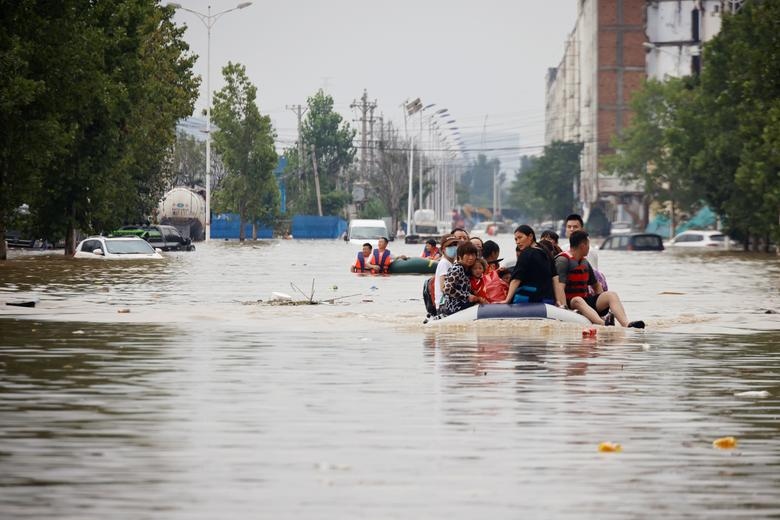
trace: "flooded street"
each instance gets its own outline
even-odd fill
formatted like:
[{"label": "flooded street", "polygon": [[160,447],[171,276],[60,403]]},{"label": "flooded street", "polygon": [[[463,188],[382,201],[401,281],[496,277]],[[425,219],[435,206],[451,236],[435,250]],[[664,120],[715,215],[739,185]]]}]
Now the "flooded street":
[{"label": "flooded street", "polygon": [[[0,517],[9,519],[390,518],[757,518],[780,518],[780,317],[780,257],[720,252],[599,252],[599,267],[622,298],[630,319],[645,319],[647,330],[600,328],[596,337],[583,338],[579,326],[552,322],[489,323],[440,327],[423,326],[422,275],[362,276],[347,272],[357,249],[342,242],[289,240],[239,244],[213,241],[191,253],[167,253],[162,263],[81,261],[50,255],[17,255],[0,266],[0,302],[37,299],[35,309],[0,305]],[[291,282],[304,293],[333,304],[268,306],[272,291],[303,299]],[[391,242],[393,252],[417,256],[422,246]],[[736,449],[716,449],[714,439],[736,436]],[[515,250],[511,234],[498,238],[505,258]],[[600,442],[620,443],[622,453],[599,453]]]}]

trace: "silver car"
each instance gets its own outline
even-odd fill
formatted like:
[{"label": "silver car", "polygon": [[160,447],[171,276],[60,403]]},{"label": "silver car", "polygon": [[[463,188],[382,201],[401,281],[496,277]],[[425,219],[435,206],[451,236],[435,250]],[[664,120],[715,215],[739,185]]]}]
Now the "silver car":
[{"label": "silver car", "polygon": [[728,237],[720,231],[708,230],[689,230],[678,234],[668,243],[668,246],[674,247],[698,248],[696,247],[728,249]]},{"label": "silver car", "polygon": [[74,258],[101,259],[124,260],[131,259],[163,259],[162,255],[146,241],[138,237],[114,237],[92,236],[81,241],[76,248]]}]

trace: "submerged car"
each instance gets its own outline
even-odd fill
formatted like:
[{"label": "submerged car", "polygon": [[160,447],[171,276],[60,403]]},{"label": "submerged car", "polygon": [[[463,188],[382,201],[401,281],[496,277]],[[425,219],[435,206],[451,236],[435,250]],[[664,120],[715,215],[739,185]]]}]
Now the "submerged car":
[{"label": "submerged car", "polygon": [[667,244],[671,247],[686,247],[693,248],[697,247],[716,248],[727,249],[727,236],[720,231],[708,230],[689,230],[678,234]]},{"label": "submerged car", "polygon": [[599,249],[602,250],[616,250],[639,251],[664,251],[663,240],[661,236],[653,233],[630,233],[624,234],[611,235],[606,238]]},{"label": "submerged car", "polygon": [[112,236],[137,236],[142,238],[148,242],[155,248],[165,251],[194,251],[195,247],[190,238],[185,238],[176,227],[168,225],[151,225],[149,226],[125,226],[111,233]]},{"label": "submerged car", "polygon": [[122,260],[129,259],[163,259],[162,255],[146,241],[138,237],[114,237],[92,236],[81,241],[76,248],[74,258],[101,259],[118,259]]}]

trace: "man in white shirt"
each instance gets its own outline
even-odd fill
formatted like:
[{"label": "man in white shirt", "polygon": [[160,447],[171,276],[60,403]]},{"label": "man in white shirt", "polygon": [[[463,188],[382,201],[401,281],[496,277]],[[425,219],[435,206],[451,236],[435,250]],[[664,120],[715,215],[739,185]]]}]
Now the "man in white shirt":
[{"label": "man in white shirt", "polygon": [[[584,230],[584,222],[580,214],[571,214],[566,217],[565,226],[565,231],[567,240],[576,231],[580,231]],[[597,250],[590,248],[587,258],[593,269],[598,270],[598,257]]]}]

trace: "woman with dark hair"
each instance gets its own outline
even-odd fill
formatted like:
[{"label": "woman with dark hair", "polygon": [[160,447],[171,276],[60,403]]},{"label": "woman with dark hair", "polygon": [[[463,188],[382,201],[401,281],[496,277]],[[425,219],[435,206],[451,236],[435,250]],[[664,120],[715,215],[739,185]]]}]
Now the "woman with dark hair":
[{"label": "woman with dark hair", "polygon": [[441,314],[446,316],[464,309],[476,303],[488,303],[485,299],[471,293],[470,276],[470,270],[477,258],[477,248],[472,242],[466,241],[458,245],[456,261],[444,276],[443,288],[444,298],[440,307]]},{"label": "woman with dark hair", "polygon": [[560,306],[565,307],[565,296],[558,283],[558,276],[554,261],[547,251],[538,245],[534,231],[529,225],[520,225],[514,230],[515,242],[520,252],[511,279],[506,298],[503,303],[541,302]]},{"label": "woman with dark hair", "polygon": [[558,244],[559,240],[559,235],[554,231],[549,229],[544,231],[543,231],[539,240],[538,243],[541,246],[551,255],[553,259],[563,251]]}]

